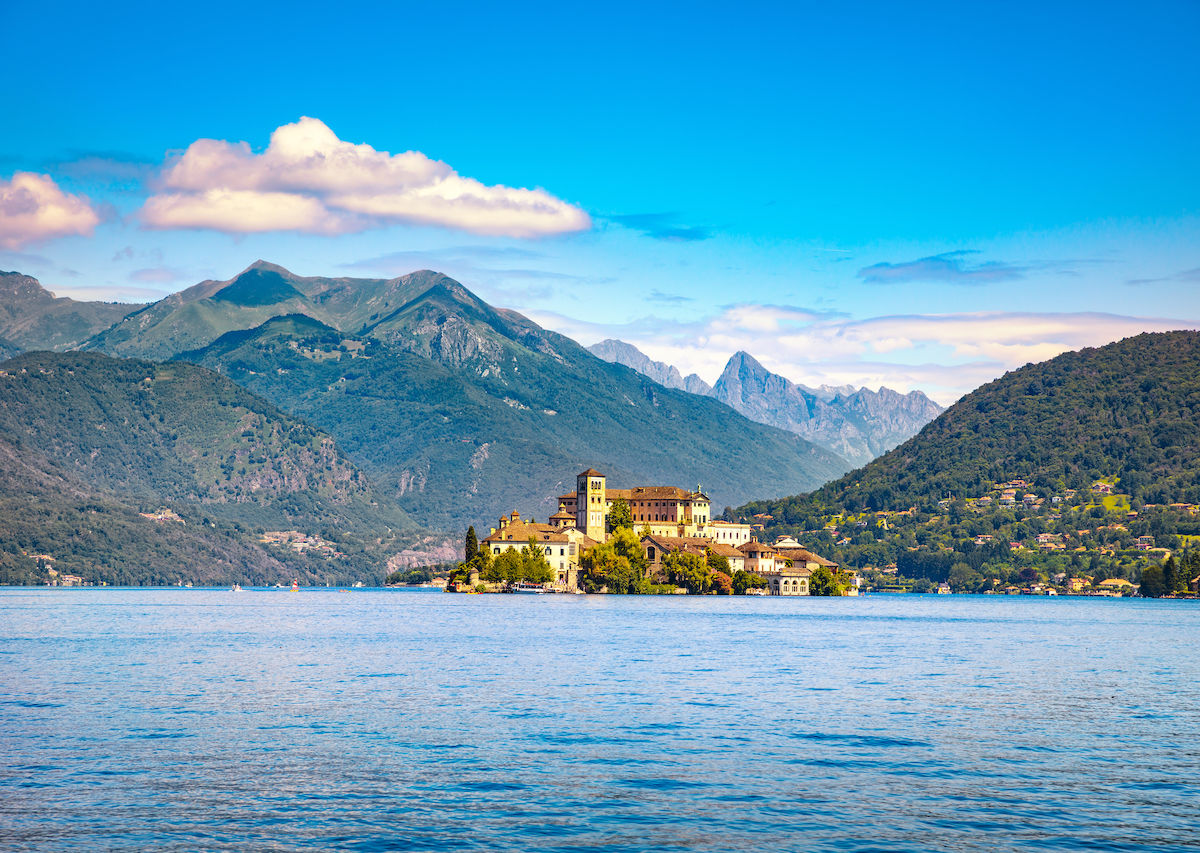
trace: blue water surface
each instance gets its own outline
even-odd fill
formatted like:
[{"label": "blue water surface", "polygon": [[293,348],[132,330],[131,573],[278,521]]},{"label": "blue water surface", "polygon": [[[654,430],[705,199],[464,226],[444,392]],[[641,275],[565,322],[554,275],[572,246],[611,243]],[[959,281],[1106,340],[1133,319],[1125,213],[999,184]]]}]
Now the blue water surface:
[{"label": "blue water surface", "polygon": [[997,850],[1169,851],[1200,848],[1200,606],[1195,602],[1012,597],[880,596],[856,599],[570,596],[458,596],[418,590],[174,590],[0,589],[0,848],[13,851],[84,850],[992,851]]}]

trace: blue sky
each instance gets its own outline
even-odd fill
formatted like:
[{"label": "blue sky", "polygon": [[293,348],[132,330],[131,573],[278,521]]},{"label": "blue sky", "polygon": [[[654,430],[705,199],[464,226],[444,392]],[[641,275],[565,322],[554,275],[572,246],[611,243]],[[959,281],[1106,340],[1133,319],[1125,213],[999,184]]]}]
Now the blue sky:
[{"label": "blue sky", "polygon": [[[745,349],[792,380],[926,389],[943,403],[1015,366],[1149,329],[1197,328],[1200,315],[1200,4],[787,4],[606,4],[572,10],[560,4],[361,4],[343,9],[313,4],[123,5],[118,13],[96,5],[8,2],[0,6],[0,30],[6,32],[5,133],[0,136],[0,267],[34,274],[55,292],[80,298],[153,299],[206,278],[228,278],[261,256],[302,274],[387,276],[429,266],[455,276],[492,303],[514,308],[585,343],[617,336],[712,382],[731,351]],[[320,171],[300,168],[314,150],[323,158]]]}]

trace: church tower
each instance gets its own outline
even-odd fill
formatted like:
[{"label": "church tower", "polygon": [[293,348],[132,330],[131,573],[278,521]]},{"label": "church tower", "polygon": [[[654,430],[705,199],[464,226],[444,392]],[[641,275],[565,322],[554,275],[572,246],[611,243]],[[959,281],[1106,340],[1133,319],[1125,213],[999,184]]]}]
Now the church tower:
[{"label": "church tower", "polygon": [[607,507],[605,477],[599,472],[590,468],[577,476],[576,528],[597,542],[605,542]]}]

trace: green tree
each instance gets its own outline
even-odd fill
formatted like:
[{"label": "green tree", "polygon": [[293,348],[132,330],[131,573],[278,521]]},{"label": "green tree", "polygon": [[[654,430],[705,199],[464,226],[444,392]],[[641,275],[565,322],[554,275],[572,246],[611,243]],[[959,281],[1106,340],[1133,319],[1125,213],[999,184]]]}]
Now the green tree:
[{"label": "green tree", "polygon": [[685,587],[691,594],[702,594],[708,591],[710,587],[712,573],[704,559],[696,554],[676,551],[669,554],[663,559],[663,565],[669,579],[678,586]]},{"label": "green tree", "polygon": [[495,556],[488,567],[481,572],[481,578],[486,581],[494,583],[513,582],[519,581],[523,573],[522,555],[514,549],[508,548]]},{"label": "green tree", "polygon": [[554,573],[546,558],[544,549],[535,538],[531,537],[528,545],[522,548],[521,555],[521,575],[520,580],[536,583],[544,583],[551,582],[554,578]]},{"label": "green tree", "polygon": [[716,572],[721,572],[732,577],[732,571],[728,559],[722,555],[717,554],[710,548],[706,548],[706,557],[707,563],[710,569]]},{"label": "green tree", "polygon": [[646,574],[647,562],[636,534],[629,528],[619,528],[610,538],[608,542],[597,545],[582,554],[580,560],[587,588],[595,591],[606,587],[610,593],[625,594],[646,593],[650,591],[650,584]]},{"label": "green tree", "polygon": [[1179,573],[1174,555],[1171,555],[1162,563],[1162,571],[1164,594],[1168,595],[1177,591],[1179,583]]},{"label": "green tree", "polygon": [[957,562],[951,566],[948,578],[948,582],[952,590],[956,592],[975,592],[983,582],[983,576],[971,568],[967,563]]},{"label": "green tree", "polygon": [[827,567],[823,566],[818,566],[811,575],[809,585],[810,595],[817,596],[839,596],[843,594],[844,588],[838,576]]},{"label": "green tree", "polygon": [[739,595],[744,595],[748,589],[757,589],[764,588],[768,585],[766,579],[756,574],[740,569],[733,574],[732,579],[734,594]]},{"label": "green tree", "polygon": [[477,555],[479,550],[478,546],[478,542],[475,530],[472,524],[467,531],[465,541],[465,552],[464,561],[468,563]]},{"label": "green tree", "polygon": [[1150,565],[1143,570],[1140,585],[1140,593],[1143,597],[1152,598],[1158,598],[1165,594],[1166,590],[1162,567],[1157,565]]},{"label": "green tree", "polygon": [[630,505],[624,498],[618,498],[613,501],[607,517],[608,530],[610,534],[620,529],[633,530],[633,517]]}]

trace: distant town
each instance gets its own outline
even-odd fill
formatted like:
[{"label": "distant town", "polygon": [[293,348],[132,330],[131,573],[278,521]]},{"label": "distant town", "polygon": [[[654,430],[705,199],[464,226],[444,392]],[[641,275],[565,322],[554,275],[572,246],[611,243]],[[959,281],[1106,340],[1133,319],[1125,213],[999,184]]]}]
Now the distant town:
[{"label": "distant town", "polygon": [[[914,507],[787,517],[758,512],[746,518],[757,535],[783,529],[811,548],[823,547],[860,571],[862,588],[877,592],[969,592],[997,594],[1126,596],[1138,595],[1189,597],[1197,594],[1200,569],[1200,505],[1181,502],[1162,504],[1137,502],[1121,492],[1117,480],[1095,480],[1087,490],[1063,489],[1040,493],[1023,478],[996,483],[985,493],[963,497],[951,495],[936,502],[936,510]],[[1140,589],[1143,575],[1151,577],[1147,590]]]}]

